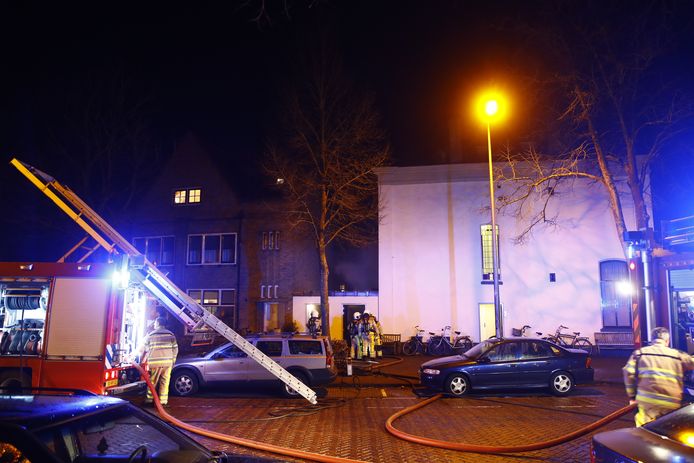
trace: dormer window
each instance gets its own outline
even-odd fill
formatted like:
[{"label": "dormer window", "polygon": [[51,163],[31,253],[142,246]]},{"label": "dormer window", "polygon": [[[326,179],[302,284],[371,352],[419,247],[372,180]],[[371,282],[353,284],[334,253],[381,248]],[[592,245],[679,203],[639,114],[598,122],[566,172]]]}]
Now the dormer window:
[{"label": "dormer window", "polygon": [[201,188],[190,188],[188,189],[179,189],[174,191],[174,204],[178,205],[183,204],[193,204],[201,202]]}]

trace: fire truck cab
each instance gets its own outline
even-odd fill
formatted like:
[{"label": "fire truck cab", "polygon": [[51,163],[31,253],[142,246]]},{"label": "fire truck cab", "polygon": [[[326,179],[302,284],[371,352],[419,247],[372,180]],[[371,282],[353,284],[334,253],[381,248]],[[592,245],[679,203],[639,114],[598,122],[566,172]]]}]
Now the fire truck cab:
[{"label": "fire truck cab", "polygon": [[99,394],[113,394],[142,385],[136,372],[129,362],[133,359],[146,332],[147,323],[156,317],[156,303],[143,288],[126,284],[116,264],[54,263],[0,263],[0,389],[19,386],[80,388]]}]

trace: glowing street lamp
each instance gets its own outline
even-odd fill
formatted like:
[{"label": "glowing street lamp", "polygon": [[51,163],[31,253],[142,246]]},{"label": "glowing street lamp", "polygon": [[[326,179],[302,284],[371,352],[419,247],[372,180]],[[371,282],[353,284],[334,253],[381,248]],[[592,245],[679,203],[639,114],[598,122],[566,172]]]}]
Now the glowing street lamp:
[{"label": "glowing street lamp", "polygon": [[500,338],[503,336],[503,314],[501,308],[499,289],[499,262],[498,237],[496,223],[496,217],[493,170],[491,140],[491,124],[492,120],[497,121],[501,119],[503,115],[503,105],[502,100],[498,95],[488,94],[481,97],[478,101],[478,106],[481,110],[481,115],[483,119],[487,124],[488,157],[491,216],[492,263],[492,273],[494,293],[495,322],[496,336]]}]

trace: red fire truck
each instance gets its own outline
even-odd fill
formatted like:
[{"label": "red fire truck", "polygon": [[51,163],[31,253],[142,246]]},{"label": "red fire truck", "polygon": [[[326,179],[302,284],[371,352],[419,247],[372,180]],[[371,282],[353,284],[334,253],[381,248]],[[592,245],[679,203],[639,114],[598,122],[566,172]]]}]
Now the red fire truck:
[{"label": "red fire truck", "polygon": [[125,285],[115,264],[57,263],[0,263],[0,318],[1,322],[0,353],[0,388],[31,384],[36,387],[78,387],[98,393],[117,393],[140,384],[136,372],[129,363],[145,334],[147,320],[156,315],[156,303],[143,289]]},{"label": "red fire truck", "polygon": [[[134,373],[130,362],[146,332],[147,322],[155,317],[158,304],[196,334],[220,334],[274,375],[312,403],[317,403],[316,393],[220,320],[179,288],[152,263],[72,191],[49,175],[16,159],[12,159],[10,163],[84,230],[96,244],[76,263],[0,263],[0,315],[2,330],[0,341],[0,390],[15,386],[83,388],[98,393],[116,393],[138,385],[139,376]],[[92,264],[84,262],[98,246],[109,252],[109,260],[118,264]],[[80,247],[80,242],[68,254]]]}]

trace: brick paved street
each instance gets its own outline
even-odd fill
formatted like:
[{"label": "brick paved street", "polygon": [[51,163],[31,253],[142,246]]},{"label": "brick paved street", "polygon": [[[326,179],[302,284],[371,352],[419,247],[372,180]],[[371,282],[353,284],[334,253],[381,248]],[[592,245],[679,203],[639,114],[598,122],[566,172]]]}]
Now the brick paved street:
[{"label": "brick paved street", "polygon": [[[312,414],[302,414],[311,405],[304,401],[275,398],[268,394],[252,397],[232,397],[221,392],[214,392],[191,398],[172,397],[170,411],[174,416],[205,428],[255,440],[323,454],[374,462],[515,462],[536,461],[559,462],[583,462],[589,460],[589,435],[553,448],[520,454],[498,455],[485,455],[432,448],[398,439],[385,430],[384,423],[390,415],[421,400],[405,387],[352,387],[350,381],[342,381],[343,387],[331,387],[321,403],[329,407]],[[588,424],[627,404],[622,387],[616,384],[600,384],[589,387],[580,387],[570,397],[560,398],[543,393],[527,394],[484,394],[462,399],[444,398],[396,421],[395,426],[406,432],[439,439],[483,445],[520,445],[554,438]],[[235,453],[259,455],[291,461],[306,461],[277,456],[196,436],[194,437],[209,447]],[[631,426],[631,416],[627,415],[603,430]],[[283,415],[292,412],[299,415],[277,418],[272,415]]]}]

